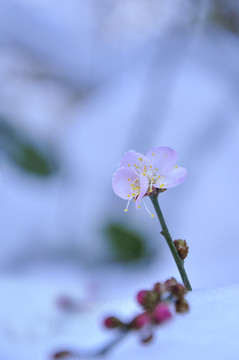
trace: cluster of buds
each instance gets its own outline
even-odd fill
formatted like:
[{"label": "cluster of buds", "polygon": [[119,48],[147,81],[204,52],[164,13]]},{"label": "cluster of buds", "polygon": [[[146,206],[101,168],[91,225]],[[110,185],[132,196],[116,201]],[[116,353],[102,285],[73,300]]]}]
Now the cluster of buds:
[{"label": "cluster of buds", "polygon": [[150,341],[153,337],[152,331],[154,326],[162,324],[169,320],[172,316],[171,308],[175,308],[176,313],[184,313],[189,310],[189,306],[185,298],[187,291],[184,286],[178,283],[173,277],[162,283],[155,283],[152,290],[143,290],[139,291],[136,298],[143,310],[143,312],[134,317],[131,321],[127,322],[120,321],[118,318],[112,316],[105,319],[104,322],[105,327],[109,329],[117,328],[119,330],[124,332],[132,330],[140,330],[141,334],[141,341],[145,343]]}]

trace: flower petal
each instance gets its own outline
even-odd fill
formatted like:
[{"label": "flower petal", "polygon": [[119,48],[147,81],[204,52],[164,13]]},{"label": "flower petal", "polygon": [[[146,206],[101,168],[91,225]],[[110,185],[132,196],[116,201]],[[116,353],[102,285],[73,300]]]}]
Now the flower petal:
[{"label": "flower petal", "polygon": [[123,199],[128,199],[131,197],[127,196],[132,194],[131,185],[134,180],[138,177],[140,177],[130,168],[119,168],[113,176],[112,183],[113,189],[116,195]]},{"label": "flower petal", "polygon": [[176,151],[168,147],[155,147],[146,154],[146,157],[152,162],[153,168],[154,169],[156,168],[159,173],[163,175],[173,168],[175,165],[178,157]]},{"label": "flower petal", "polygon": [[140,153],[134,151],[130,151],[125,154],[124,155],[119,164],[119,167],[128,167],[134,169],[138,174],[141,172],[148,171],[152,165],[150,160],[145,156]]},{"label": "flower petal", "polygon": [[149,183],[149,181],[146,175],[145,177],[142,172],[140,175],[140,193],[136,200],[136,208],[139,208],[140,204],[141,201],[143,197],[146,193],[148,189]]},{"label": "flower petal", "polygon": [[183,182],[186,178],[187,174],[187,170],[185,168],[181,167],[177,167],[168,172],[165,176],[161,176],[160,178],[154,186],[157,188],[167,189],[178,185]]}]

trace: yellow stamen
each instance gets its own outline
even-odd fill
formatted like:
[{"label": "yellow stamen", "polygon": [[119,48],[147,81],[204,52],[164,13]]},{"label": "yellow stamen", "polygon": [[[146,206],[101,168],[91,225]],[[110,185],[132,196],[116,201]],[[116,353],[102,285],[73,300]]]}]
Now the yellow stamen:
[{"label": "yellow stamen", "polygon": [[151,217],[154,218],[156,216],[153,214],[151,214]]},{"label": "yellow stamen", "polygon": [[151,164],[150,167],[151,168],[152,168]]},{"label": "yellow stamen", "polygon": [[140,157],[139,160],[142,161],[144,160]]},{"label": "yellow stamen", "polygon": [[156,153],[152,153],[153,157],[155,154]]},{"label": "yellow stamen", "polygon": [[161,183],[160,188],[162,188],[166,185],[164,184],[162,184]]},{"label": "yellow stamen", "polygon": [[177,164],[176,166],[175,164],[175,168],[178,168]]},{"label": "yellow stamen", "polygon": [[[125,209],[124,208],[124,212],[127,212],[128,210],[128,209],[131,199],[129,199],[127,203],[127,205]],[[129,194],[128,196],[130,196]]]},{"label": "yellow stamen", "polygon": [[132,165],[128,164],[128,168],[129,167]]},{"label": "yellow stamen", "polygon": [[128,178],[128,181],[130,181],[130,178]]},{"label": "yellow stamen", "polygon": [[131,197],[131,195],[127,195],[127,197]]}]

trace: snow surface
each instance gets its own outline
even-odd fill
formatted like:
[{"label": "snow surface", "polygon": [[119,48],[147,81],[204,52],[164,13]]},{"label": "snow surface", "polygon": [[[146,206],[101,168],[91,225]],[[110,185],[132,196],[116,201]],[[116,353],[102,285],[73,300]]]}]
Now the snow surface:
[{"label": "snow surface", "polygon": [[[133,298],[104,301],[83,301],[83,289],[75,279],[68,281],[36,279],[2,277],[0,284],[1,301],[0,314],[0,348],[1,360],[49,360],[54,351],[65,349],[96,349],[114,337],[114,331],[104,330],[101,324],[103,317],[109,314],[116,314],[126,319],[137,313],[139,309]],[[187,295],[191,311],[187,314],[176,314],[172,320],[163,326],[157,328],[153,342],[146,345],[140,345],[138,334],[134,333],[128,336],[109,353],[106,358],[114,360],[132,358],[143,359],[162,359],[195,360],[199,359],[236,360],[239,356],[238,330],[239,316],[238,308],[239,285],[212,289],[197,290]],[[56,306],[56,298],[64,293],[75,299],[82,298],[82,306],[78,312],[66,312]]]}]

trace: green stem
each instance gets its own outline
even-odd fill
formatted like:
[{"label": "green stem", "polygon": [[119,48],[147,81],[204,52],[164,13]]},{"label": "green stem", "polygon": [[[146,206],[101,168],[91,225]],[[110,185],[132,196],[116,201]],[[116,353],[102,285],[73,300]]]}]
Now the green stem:
[{"label": "green stem", "polygon": [[158,197],[157,195],[155,196],[150,196],[153,205],[156,212],[162,228],[162,232],[161,232],[165,239],[168,245],[173,256],[181,276],[183,282],[186,289],[190,291],[192,290],[191,286],[186,273],[183,260],[181,259],[175,246],[165,221],[161,210],[158,201]]}]

